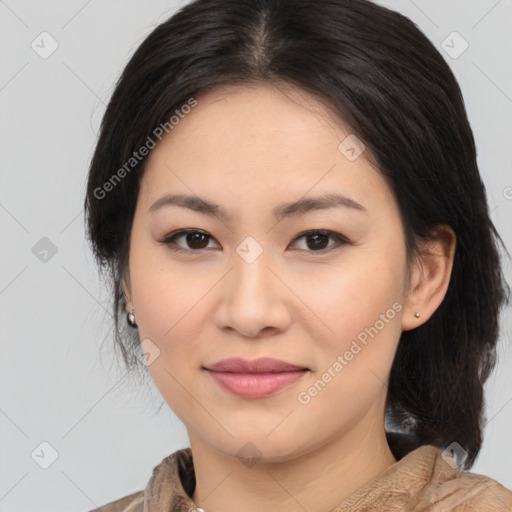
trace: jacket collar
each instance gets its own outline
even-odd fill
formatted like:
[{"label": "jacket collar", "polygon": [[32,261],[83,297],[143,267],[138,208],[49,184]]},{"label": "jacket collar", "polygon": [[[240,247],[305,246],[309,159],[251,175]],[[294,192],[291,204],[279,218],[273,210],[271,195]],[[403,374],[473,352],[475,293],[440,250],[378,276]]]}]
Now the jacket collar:
[{"label": "jacket collar", "polygon": [[[400,510],[434,478],[443,480],[452,479],[459,470],[446,462],[442,455],[441,449],[431,445],[418,446],[415,438],[404,434],[386,433],[388,442],[397,461],[376,477],[360,488],[331,512],[363,512],[367,510],[379,510],[383,512]],[[191,448],[186,448],[177,451],[167,457],[155,468],[144,492],[143,512],[186,512],[201,511],[195,504],[192,499],[196,483]]]}]

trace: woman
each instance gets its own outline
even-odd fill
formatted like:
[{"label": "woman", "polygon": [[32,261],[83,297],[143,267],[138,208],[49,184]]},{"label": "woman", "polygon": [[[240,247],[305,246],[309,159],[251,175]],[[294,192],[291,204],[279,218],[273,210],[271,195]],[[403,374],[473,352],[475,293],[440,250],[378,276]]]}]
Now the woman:
[{"label": "woman", "polygon": [[408,18],[364,0],[328,0],[313,4],[304,0],[195,0],[155,29],[139,47],[123,72],[106,111],[90,169],[86,202],[88,233],[97,261],[112,277],[117,343],[129,371],[142,359],[163,398],[187,427],[191,447],[171,454],[156,467],[145,489],[100,508],[106,512],[273,510],[339,511],[511,510],[512,493],[493,479],[467,472],[481,449],[485,382],[495,364],[499,312],[508,297],[496,242],[501,241],[490,219],[484,188],[476,163],[475,146],[458,85],[444,59]]}]

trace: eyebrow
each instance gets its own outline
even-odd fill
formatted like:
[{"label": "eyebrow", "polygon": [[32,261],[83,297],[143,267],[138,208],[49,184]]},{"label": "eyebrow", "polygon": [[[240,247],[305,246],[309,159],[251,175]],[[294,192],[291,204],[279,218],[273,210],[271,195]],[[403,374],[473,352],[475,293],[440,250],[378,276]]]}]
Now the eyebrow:
[{"label": "eyebrow", "polygon": [[[271,211],[277,220],[281,220],[287,217],[299,216],[312,211],[341,207],[352,209],[367,213],[367,210],[359,203],[352,199],[336,193],[327,193],[321,196],[309,198],[302,198],[294,202],[282,204],[276,207]],[[223,220],[231,220],[231,215],[221,206],[203,198],[196,196],[177,194],[167,194],[152,204],[148,211],[152,214],[164,207],[169,206],[177,206],[210,216],[215,216]]]}]

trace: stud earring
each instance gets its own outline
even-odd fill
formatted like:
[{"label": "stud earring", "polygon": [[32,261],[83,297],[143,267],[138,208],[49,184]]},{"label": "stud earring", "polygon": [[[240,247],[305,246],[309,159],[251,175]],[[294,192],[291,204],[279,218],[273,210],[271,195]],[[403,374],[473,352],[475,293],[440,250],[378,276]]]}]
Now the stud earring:
[{"label": "stud earring", "polygon": [[127,315],[127,321],[130,327],[135,328],[135,329],[138,327],[135,321],[134,308],[131,308],[131,310]]},{"label": "stud earring", "polygon": [[417,318],[421,317],[420,316],[420,313],[419,312],[415,312],[414,316]]}]

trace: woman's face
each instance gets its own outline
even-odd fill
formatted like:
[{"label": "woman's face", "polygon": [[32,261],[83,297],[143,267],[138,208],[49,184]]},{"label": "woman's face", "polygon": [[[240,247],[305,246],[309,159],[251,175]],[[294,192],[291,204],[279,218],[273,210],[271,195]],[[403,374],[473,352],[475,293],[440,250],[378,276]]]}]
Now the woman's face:
[{"label": "woman's face", "polygon": [[[125,291],[134,309],[144,350],[149,353],[149,370],[164,399],[188,428],[189,436],[232,456],[250,447],[269,461],[283,460],[306,453],[353,431],[362,437],[371,429],[384,429],[384,407],[388,377],[401,331],[406,287],[406,258],[403,231],[396,202],[383,177],[370,165],[350,134],[316,98],[291,88],[286,95],[272,86],[217,89],[197,98],[197,103],[150,154],[141,184],[133,225]],[[211,371],[214,364],[231,357],[251,362],[260,358],[274,358],[300,369],[265,366],[241,368],[227,364],[217,372]],[[159,200],[170,195],[188,196],[179,203]]]}]

